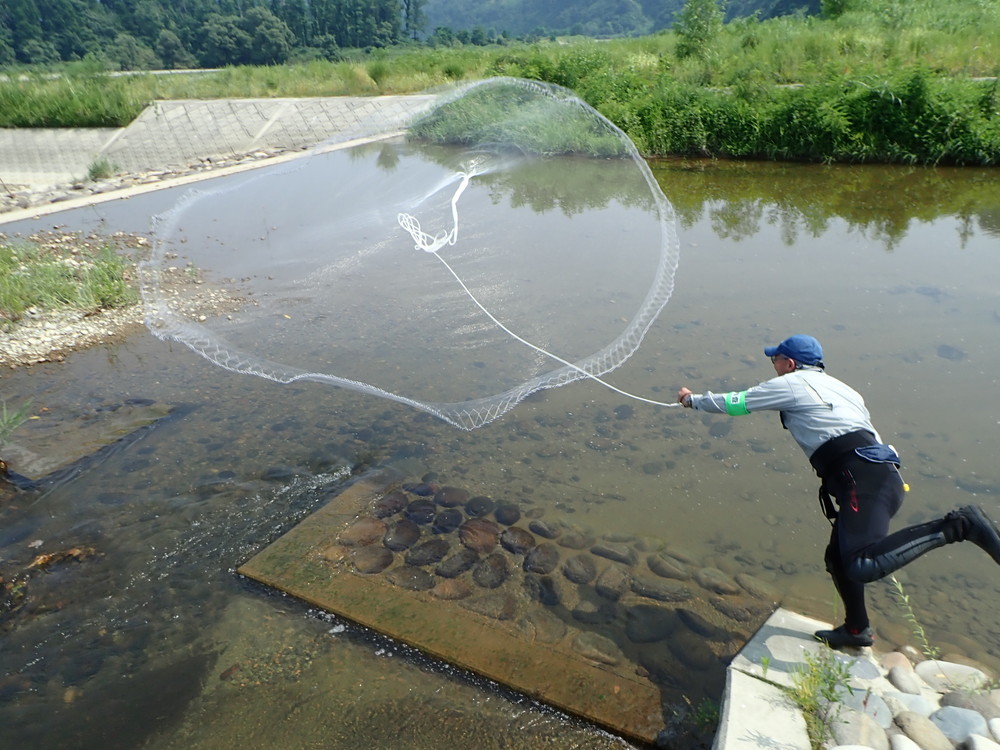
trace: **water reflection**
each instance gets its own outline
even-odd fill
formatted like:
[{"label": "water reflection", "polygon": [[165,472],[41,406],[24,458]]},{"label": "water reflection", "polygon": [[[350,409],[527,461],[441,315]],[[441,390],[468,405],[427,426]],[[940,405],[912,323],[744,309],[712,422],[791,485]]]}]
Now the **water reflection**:
[{"label": "water reflection", "polygon": [[[627,742],[415,658],[393,645],[239,580],[231,571],[336,492],[346,472],[384,463],[417,478],[429,472],[483,494],[529,501],[549,518],[564,518],[603,532],[660,539],[706,568],[755,576],[780,592],[784,605],[835,622],[835,598],[821,563],[827,532],[815,502],[815,481],[798,450],[767,414],[732,420],[629,403],[591,383],[578,383],[526,400],[501,421],[467,434],[399,404],[314,384],[285,386],[225,373],[184,350],[139,335],[120,346],[80,353],[63,364],[3,373],[0,385],[9,404],[33,397],[39,416],[71,430],[103,406],[137,397],[186,408],[182,417],[165,422],[73,481],[44,495],[7,497],[0,506],[5,580],[39,554],[85,545],[99,554],[31,579],[30,601],[4,622],[0,716],[11,746],[147,747],[326,746],[426,746],[440,742],[487,747],[624,747]],[[681,218],[682,257],[675,294],[637,354],[613,375],[617,386],[669,400],[681,384],[718,390],[747,387],[770,375],[760,348],[796,331],[808,331],[823,340],[831,371],[863,391],[879,429],[900,449],[911,490],[899,524],[923,520],[970,501],[996,510],[1000,479],[994,451],[1000,425],[982,399],[996,390],[1000,367],[996,187],[991,172],[720,164],[655,164],[658,178]],[[993,563],[969,544],[931,554],[906,569],[902,580],[933,643],[997,667],[1000,593]],[[913,642],[913,634],[888,586],[872,586],[872,611],[882,644]],[[51,218],[59,224],[137,221],[124,203]],[[689,696],[718,685],[721,666],[683,676]]]},{"label": "water reflection", "polygon": [[751,237],[767,225],[778,226],[783,243],[791,245],[801,238],[816,238],[826,233],[835,219],[843,220],[851,230],[889,251],[903,243],[916,225],[954,218],[957,222],[957,240],[961,247],[981,233],[994,237],[1000,236],[1000,185],[993,170],[942,168],[861,166],[855,167],[784,164],[663,160],[651,163],[674,206],[683,229],[692,227],[707,217],[718,236],[739,241]]}]

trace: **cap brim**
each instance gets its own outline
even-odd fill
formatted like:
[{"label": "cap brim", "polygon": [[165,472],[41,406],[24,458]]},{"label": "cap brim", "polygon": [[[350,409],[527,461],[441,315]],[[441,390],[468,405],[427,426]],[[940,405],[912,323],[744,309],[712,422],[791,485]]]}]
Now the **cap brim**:
[{"label": "cap brim", "polygon": [[779,346],[774,346],[772,347],[765,347],[764,350],[765,356],[772,357],[779,353]]}]

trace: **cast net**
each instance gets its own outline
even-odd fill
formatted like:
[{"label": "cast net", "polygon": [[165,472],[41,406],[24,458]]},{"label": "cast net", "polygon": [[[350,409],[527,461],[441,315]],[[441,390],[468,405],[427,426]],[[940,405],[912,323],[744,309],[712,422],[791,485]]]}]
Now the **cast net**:
[{"label": "cast net", "polygon": [[[286,383],[314,381],[404,403],[467,430],[499,418],[533,392],[611,373],[633,355],[672,293],[678,253],[672,208],[630,140],[613,124],[564,88],[502,77],[471,84],[438,96],[415,98],[408,118],[372,120],[296,160],[229,177],[210,190],[192,191],[154,222],[154,249],[140,270],[147,325],[159,339],[178,341],[222,368]],[[246,301],[223,314],[189,313],[171,280],[185,267]]]}]

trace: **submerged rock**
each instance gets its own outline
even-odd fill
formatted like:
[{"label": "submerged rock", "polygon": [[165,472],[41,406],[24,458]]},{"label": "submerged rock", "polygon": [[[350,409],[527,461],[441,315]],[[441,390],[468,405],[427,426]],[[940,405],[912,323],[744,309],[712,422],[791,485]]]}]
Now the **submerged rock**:
[{"label": "submerged rock", "polygon": [[486,553],[492,551],[497,545],[500,533],[500,527],[495,523],[485,518],[475,518],[467,521],[459,527],[459,535],[461,543],[468,548],[480,553]]},{"label": "submerged rock", "polygon": [[397,522],[388,528],[383,539],[384,546],[393,551],[401,551],[409,548],[415,544],[420,537],[421,532],[419,526],[409,519],[404,519]]},{"label": "submerged rock", "polygon": [[385,578],[395,585],[409,590],[418,591],[424,591],[433,588],[436,582],[433,576],[421,568],[409,566],[403,566],[391,570],[385,574]]},{"label": "submerged rock", "polygon": [[383,546],[367,546],[357,548],[353,554],[353,562],[358,572],[365,574],[373,574],[381,572],[390,566],[394,560],[394,556],[393,552]]}]

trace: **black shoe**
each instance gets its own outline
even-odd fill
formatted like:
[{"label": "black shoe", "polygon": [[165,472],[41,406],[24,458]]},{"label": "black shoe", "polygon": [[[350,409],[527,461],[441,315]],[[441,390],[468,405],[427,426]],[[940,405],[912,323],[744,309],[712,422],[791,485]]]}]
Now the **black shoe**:
[{"label": "black shoe", "polygon": [[996,562],[1000,565],[1000,531],[995,524],[983,511],[980,506],[970,505],[959,509],[958,513],[965,519],[966,525],[964,539],[972,542],[986,551]]},{"label": "black shoe", "polygon": [[856,633],[851,632],[844,624],[832,630],[822,630],[815,632],[814,636],[819,640],[824,642],[832,648],[851,647],[864,647],[871,646],[874,641],[874,635],[870,626]]}]

